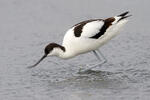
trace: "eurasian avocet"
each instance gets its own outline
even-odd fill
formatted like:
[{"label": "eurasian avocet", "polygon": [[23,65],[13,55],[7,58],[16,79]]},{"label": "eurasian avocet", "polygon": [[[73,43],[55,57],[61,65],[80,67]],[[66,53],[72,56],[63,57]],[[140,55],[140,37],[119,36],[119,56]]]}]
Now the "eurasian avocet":
[{"label": "eurasian avocet", "polygon": [[105,58],[100,52],[98,49],[108,41],[118,34],[120,29],[125,25],[128,20],[125,18],[132,16],[130,15],[126,15],[130,12],[126,12],[117,16],[108,18],[106,19],[93,19],[84,21],[77,24],[70,28],[66,33],[64,37],[62,45],[60,45],[56,43],[51,43],[46,46],[44,50],[44,56],[36,63],[34,65],[30,66],[30,68],[34,67],[39,64],[42,60],[48,56],[56,56],[64,59],[68,59],[74,57],[78,55],[92,51],[97,58],[99,60],[100,60],[100,56],[97,54],[100,54],[103,59],[100,63],[93,65],[90,69],[96,66],[106,63],[106,59]]}]

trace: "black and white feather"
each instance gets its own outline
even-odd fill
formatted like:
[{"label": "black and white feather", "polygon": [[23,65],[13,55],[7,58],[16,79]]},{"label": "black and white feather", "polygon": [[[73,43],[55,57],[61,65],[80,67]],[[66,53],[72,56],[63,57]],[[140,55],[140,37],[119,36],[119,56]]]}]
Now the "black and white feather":
[{"label": "black and white feather", "polygon": [[109,27],[113,24],[115,24],[124,19],[132,15],[126,16],[129,12],[124,12],[126,13],[123,13],[117,16],[105,19],[93,19],[81,22],[73,26],[74,30],[74,35],[77,37],[83,36],[83,37],[85,36],[86,37],[98,39],[100,36],[104,35],[104,34]]},{"label": "black and white feather", "polygon": [[111,39],[118,34],[120,29],[125,25],[128,20],[126,18],[132,15],[128,15],[129,12],[126,12],[119,15],[105,19],[93,19],[81,22],[75,25],[67,31],[64,37],[63,44],[64,47],[69,50],[68,55],[72,55],[70,56],[81,54],[79,53],[84,53],[89,51],[97,49],[104,44],[109,40]]},{"label": "black and white feather", "polygon": [[45,53],[43,57],[36,63],[32,66],[29,67],[31,68],[37,66],[45,57],[50,56],[57,56],[61,58],[66,59],[76,56],[80,54],[85,53],[90,51],[94,51],[101,47],[103,45],[110,40],[119,33],[119,30],[125,25],[128,20],[127,21],[127,17],[132,16],[127,14],[130,12],[126,12],[117,16],[108,18],[106,19],[94,19],[81,22],[75,25],[68,30],[65,35],[63,41],[62,45],[57,44],[55,43],[51,43],[46,46],[44,52],[45,50]]}]

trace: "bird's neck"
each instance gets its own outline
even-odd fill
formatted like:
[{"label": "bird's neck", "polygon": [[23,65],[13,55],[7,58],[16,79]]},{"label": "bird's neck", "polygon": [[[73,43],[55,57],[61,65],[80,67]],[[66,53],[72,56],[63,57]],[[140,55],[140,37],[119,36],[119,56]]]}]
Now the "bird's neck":
[{"label": "bird's neck", "polygon": [[70,50],[67,50],[69,49],[65,46],[59,45],[59,47],[56,47],[54,51],[54,55],[55,55],[61,58],[66,59],[73,57],[73,52],[72,54]]}]

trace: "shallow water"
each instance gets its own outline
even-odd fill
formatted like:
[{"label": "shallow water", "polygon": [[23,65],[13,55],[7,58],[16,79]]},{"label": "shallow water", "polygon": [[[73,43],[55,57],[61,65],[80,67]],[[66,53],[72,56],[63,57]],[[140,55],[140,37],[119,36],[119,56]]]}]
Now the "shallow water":
[{"label": "shallow water", "polygon": [[[147,0],[139,1],[141,0],[126,0],[122,1],[118,0],[93,0],[95,1],[79,0],[72,1],[70,0],[57,0],[53,1],[47,0],[32,0],[28,1],[24,0],[0,0],[0,10],[1,14],[0,19],[0,100],[113,100],[149,100],[150,96],[150,47],[150,41],[149,16],[150,18],[149,9],[149,1]],[[28,69],[27,66],[31,65],[43,55],[43,48],[50,42],[54,42],[61,43],[63,36],[68,28],[77,22],[87,19],[94,18],[103,18],[115,15],[128,10],[132,13],[133,17],[131,17],[129,22],[121,33],[107,44],[100,48],[101,52],[104,54],[108,61],[107,63],[102,66],[80,74],[78,72],[81,66],[91,62],[96,63],[95,57],[90,53],[79,56],[69,60],[63,60],[54,57],[46,59],[34,69]]]}]

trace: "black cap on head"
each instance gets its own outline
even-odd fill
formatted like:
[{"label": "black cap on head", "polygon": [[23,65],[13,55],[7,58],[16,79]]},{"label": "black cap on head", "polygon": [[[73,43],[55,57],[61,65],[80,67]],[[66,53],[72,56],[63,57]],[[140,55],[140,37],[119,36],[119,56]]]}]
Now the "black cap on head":
[{"label": "black cap on head", "polygon": [[55,48],[59,48],[64,51],[65,51],[65,48],[62,46],[58,44],[54,43],[52,43],[48,44],[45,48],[45,54],[47,55]]},{"label": "black cap on head", "polygon": [[44,53],[45,51],[45,54],[49,54],[53,49],[53,47],[51,43],[49,44],[45,47]]},{"label": "black cap on head", "polygon": [[32,68],[38,65],[42,60],[46,58],[49,53],[55,48],[59,48],[65,52],[65,48],[62,46],[55,43],[51,43],[47,45],[44,50],[45,54],[41,57],[42,58],[38,60],[37,63],[36,63],[33,65],[28,67],[28,68]]}]

